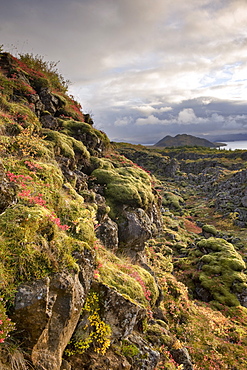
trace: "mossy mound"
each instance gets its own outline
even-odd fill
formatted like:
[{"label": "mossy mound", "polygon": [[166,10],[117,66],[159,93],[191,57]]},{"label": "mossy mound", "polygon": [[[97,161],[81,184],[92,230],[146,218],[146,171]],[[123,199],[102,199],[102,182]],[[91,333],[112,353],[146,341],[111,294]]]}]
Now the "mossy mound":
[{"label": "mossy mound", "polygon": [[202,227],[202,231],[206,233],[212,234],[214,237],[217,233],[217,230],[214,225],[203,225]]},{"label": "mossy mound", "polygon": [[89,124],[85,122],[80,122],[68,119],[62,121],[62,131],[63,133],[81,141],[85,145],[92,155],[95,155],[98,151],[98,154],[102,154],[102,152],[106,151],[110,146],[110,142],[108,138],[104,132],[97,130]]},{"label": "mossy mound", "polygon": [[200,250],[210,252],[201,257],[199,263],[203,263],[201,272],[199,274],[199,280],[202,286],[209,291],[215,300],[222,304],[230,306],[236,306],[240,304],[237,295],[247,288],[247,277],[244,271],[246,269],[246,265],[240,254],[235,249],[231,243],[229,243],[223,239],[210,237],[212,238],[202,240],[197,244]]},{"label": "mossy mound", "polygon": [[105,161],[101,161],[101,168],[98,168],[91,173],[96,178],[98,183],[104,187],[104,194],[109,206],[114,209],[111,209],[110,215],[116,215],[116,210],[119,205],[125,204],[134,207],[139,207],[146,210],[151,203],[154,202],[154,196],[152,189],[151,178],[146,172],[141,169],[133,167],[121,167],[115,168],[110,162],[103,160]]},{"label": "mossy mound", "polygon": [[74,138],[59,132],[47,129],[44,129],[43,132],[45,139],[51,141],[54,146],[54,150],[57,156],[58,155],[64,156],[71,159],[75,159],[76,155],[79,155],[83,157],[85,161],[89,161],[90,155],[87,149],[83,143],[82,142],[75,139]]},{"label": "mossy mound", "polygon": [[181,210],[182,208],[181,206],[184,201],[182,197],[181,196],[171,192],[164,192],[163,198],[162,201],[163,206],[165,206],[174,210]]}]

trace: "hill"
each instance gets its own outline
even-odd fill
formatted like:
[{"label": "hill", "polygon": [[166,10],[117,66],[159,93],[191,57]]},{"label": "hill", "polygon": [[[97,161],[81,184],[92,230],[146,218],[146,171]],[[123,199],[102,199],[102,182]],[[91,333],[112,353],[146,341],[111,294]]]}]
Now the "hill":
[{"label": "hill", "polygon": [[57,71],[54,63],[45,63],[41,57],[25,54],[16,58],[7,53],[0,52],[0,226],[0,368],[4,370],[77,370],[81,369],[176,370],[247,369],[247,285],[246,262],[247,248],[246,153],[242,151],[224,153],[205,148],[149,148],[127,144],[110,143],[108,137],[101,131],[95,129],[91,118],[73,98],[67,94],[67,83]]},{"label": "hill", "polygon": [[218,145],[209,141],[205,139],[186,134],[179,134],[174,137],[169,136],[169,135],[165,137],[156,143],[154,146],[159,147],[174,147],[189,146],[193,147],[194,146],[208,147],[213,148],[218,146]]}]

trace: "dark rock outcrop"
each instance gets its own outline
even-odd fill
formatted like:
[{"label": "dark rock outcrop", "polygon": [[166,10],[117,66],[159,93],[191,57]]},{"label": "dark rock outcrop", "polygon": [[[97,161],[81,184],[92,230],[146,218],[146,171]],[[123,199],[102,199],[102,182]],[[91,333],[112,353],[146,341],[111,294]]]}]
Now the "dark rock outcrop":
[{"label": "dark rock outcrop", "polygon": [[74,273],[70,274],[64,273],[60,273],[53,276],[38,280],[20,286],[16,295],[13,319],[17,322],[18,330],[26,346],[32,349],[31,356],[33,363],[38,370],[59,370],[61,365],[63,352],[74,331],[79,319],[81,311],[87,292],[90,287],[93,273],[90,256],[81,257],[80,263],[81,267],[80,273]]}]

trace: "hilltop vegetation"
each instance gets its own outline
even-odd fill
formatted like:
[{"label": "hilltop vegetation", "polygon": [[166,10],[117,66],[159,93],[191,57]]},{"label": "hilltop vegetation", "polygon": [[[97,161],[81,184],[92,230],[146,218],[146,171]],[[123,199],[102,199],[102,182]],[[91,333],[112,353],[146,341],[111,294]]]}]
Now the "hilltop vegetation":
[{"label": "hilltop vegetation", "polygon": [[0,259],[0,367],[4,370],[28,369],[47,370],[108,369],[149,370],[173,369],[198,370],[247,369],[247,318],[246,227],[247,223],[246,153],[242,151],[232,153],[200,148],[155,149],[127,144],[112,144],[104,133],[94,128],[92,119],[67,92],[67,83],[57,70],[55,63],[46,63],[40,56],[26,55],[15,58],[8,53],[0,52],[0,230],[1,234]]}]

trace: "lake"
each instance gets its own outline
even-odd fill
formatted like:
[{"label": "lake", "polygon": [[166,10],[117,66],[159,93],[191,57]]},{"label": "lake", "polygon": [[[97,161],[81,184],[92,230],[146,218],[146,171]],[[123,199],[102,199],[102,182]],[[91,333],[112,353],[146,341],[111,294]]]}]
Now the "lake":
[{"label": "lake", "polygon": [[223,146],[219,149],[222,150],[234,150],[238,149],[247,150],[247,140],[242,140],[244,141],[237,141],[223,142],[227,145],[225,146]]}]

